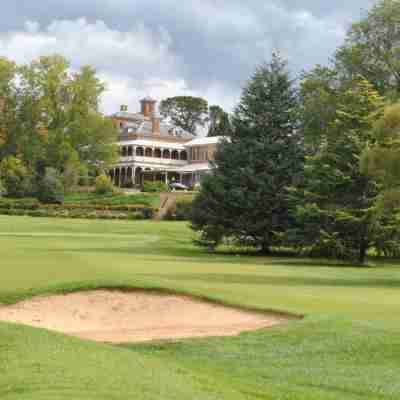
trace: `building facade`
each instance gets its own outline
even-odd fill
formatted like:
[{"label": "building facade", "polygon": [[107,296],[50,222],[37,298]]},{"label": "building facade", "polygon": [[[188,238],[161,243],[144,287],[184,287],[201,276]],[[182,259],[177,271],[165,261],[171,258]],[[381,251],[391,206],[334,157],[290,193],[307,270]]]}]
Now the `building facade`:
[{"label": "building facade", "polygon": [[109,174],[116,186],[127,188],[134,187],[141,187],[145,181],[180,182],[191,188],[200,182],[202,176],[212,171],[212,163],[216,147],[222,137],[197,138],[192,134],[161,119],[156,113],[156,101],[149,97],[141,100],[141,113],[132,113],[128,112],[127,106],[121,106],[121,110],[111,116],[113,123],[119,131],[119,147],[120,157],[118,163],[109,170]]}]

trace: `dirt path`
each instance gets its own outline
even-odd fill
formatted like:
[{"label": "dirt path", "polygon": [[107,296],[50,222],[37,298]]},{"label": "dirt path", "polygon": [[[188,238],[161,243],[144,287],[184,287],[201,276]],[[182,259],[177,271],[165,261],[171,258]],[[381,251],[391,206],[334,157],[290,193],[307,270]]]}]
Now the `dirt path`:
[{"label": "dirt path", "polygon": [[188,297],[171,295],[164,295],[145,292],[134,292],[128,293],[116,291],[97,290],[57,296],[39,297],[10,306],[0,306],[0,320],[19,323],[48,329],[83,338],[101,342],[120,343],[136,342],[160,339],[172,339],[189,337],[222,336],[238,335],[242,332],[268,327],[283,323],[288,320],[283,317],[244,311],[229,307],[221,306],[195,300]]},{"label": "dirt path", "polygon": [[162,220],[168,212],[172,212],[175,210],[176,206],[176,195],[173,193],[163,193],[161,194],[160,195],[160,208],[158,212],[155,217],[156,220]]}]

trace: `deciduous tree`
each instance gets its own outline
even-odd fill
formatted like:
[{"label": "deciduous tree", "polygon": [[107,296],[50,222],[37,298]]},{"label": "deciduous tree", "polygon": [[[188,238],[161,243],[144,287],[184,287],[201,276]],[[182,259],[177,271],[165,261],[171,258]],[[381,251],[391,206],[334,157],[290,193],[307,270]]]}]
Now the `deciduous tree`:
[{"label": "deciduous tree", "polygon": [[360,75],[369,80],[380,93],[387,95],[391,92],[397,98],[400,94],[400,62],[399,58],[400,50],[400,0],[380,0],[367,14],[362,20],[353,24],[347,36],[345,45],[338,49],[335,59],[337,68],[343,79],[352,80]]},{"label": "deciduous tree", "polygon": [[161,115],[166,118],[170,118],[175,125],[195,135],[198,127],[199,126],[204,126],[207,121],[208,115],[208,102],[203,98],[188,96],[178,96],[165,99],[160,104],[159,110]]},{"label": "deciduous tree", "polygon": [[209,124],[208,135],[209,137],[216,136],[231,136],[232,128],[229,116],[229,114],[223,110],[220,106],[216,105],[209,106]]}]

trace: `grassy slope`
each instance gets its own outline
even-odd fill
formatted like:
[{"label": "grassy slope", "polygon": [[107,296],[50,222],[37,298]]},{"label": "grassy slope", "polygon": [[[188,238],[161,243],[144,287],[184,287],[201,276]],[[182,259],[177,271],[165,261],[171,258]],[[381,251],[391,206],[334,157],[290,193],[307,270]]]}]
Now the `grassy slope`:
[{"label": "grassy slope", "polygon": [[55,220],[0,217],[1,278],[0,283],[0,303],[12,302],[36,293],[96,286],[159,287],[182,291],[252,308],[285,310],[310,315],[304,321],[292,323],[286,326],[230,338],[191,340],[176,344],[160,344],[125,346],[121,348],[89,343],[40,330],[0,323],[0,399],[124,399],[128,398],[147,399],[261,399],[400,399],[400,385],[397,378],[400,372],[400,321],[398,317],[400,270],[396,265],[380,265],[372,269],[362,269],[319,264],[305,260],[208,255],[193,247],[190,242],[190,232],[184,224],[176,223]]}]

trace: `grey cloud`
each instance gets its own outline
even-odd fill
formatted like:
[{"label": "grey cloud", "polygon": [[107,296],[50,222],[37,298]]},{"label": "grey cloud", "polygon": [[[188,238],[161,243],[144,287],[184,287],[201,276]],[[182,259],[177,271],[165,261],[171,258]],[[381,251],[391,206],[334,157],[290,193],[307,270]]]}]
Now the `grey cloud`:
[{"label": "grey cloud", "polygon": [[[115,33],[115,41],[120,31],[122,43],[131,43],[125,37],[131,33],[132,47],[131,62],[120,60],[113,49],[108,49],[109,60],[104,59],[106,49],[100,49],[98,58],[73,53],[69,54],[77,63],[94,60],[97,66],[113,77],[130,78],[137,82],[146,77],[166,80],[185,80],[188,90],[198,93],[208,93],[217,86],[226,94],[239,93],[241,87],[257,64],[269,58],[272,50],[279,49],[288,57],[294,72],[309,68],[316,63],[326,63],[336,47],[340,44],[351,21],[373,4],[373,0],[253,0],[249,1],[237,0],[222,1],[212,0],[177,1],[173,0],[43,0],[39,1],[25,0],[3,0],[0,26],[3,33],[22,30],[27,21],[37,21],[45,32],[56,20],[75,21],[83,16],[89,24],[99,24],[101,20],[106,29]],[[147,53],[142,58],[134,54],[139,50],[135,44],[139,27],[151,37],[147,43],[138,42],[144,52],[143,46],[155,46],[155,51],[164,56],[166,61],[156,57],[152,60]],[[164,46],[161,52],[157,42]],[[95,30],[89,34],[102,34]]]}]

